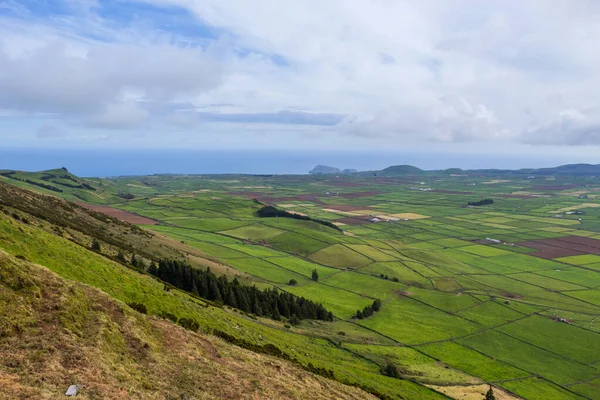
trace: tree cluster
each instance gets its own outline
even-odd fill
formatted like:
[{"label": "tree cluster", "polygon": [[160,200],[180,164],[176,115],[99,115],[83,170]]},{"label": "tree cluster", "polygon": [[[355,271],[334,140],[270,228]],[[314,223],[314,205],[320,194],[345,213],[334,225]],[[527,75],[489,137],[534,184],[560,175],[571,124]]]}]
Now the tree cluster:
[{"label": "tree cluster", "polygon": [[184,262],[175,260],[161,260],[157,266],[154,262],[148,269],[149,273],[176,287],[212,301],[219,302],[237,309],[260,316],[266,316],[278,320],[282,317],[289,318],[294,318],[294,322],[306,319],[315,319],[329,321],[333,321],[333,314],[325,309],[322,305],[288,293],[280,292],[275,289],[267,289],[261,290],[254,286],[241,285],[236,277],[231,281],[225,276],[218,277],[207,268],[206,270],[197,269]]},{"label": "tree cluster", "polygon": [[376,312],[380,310],[381,306],[381,302],[379,299],[375,299],[377,300],[374,300],[373,304],[369,306],[366,306],[362,311],[358,309],[355,315],[354,318],[361,319],[367,318],[374,314]]},{"label": "tree cluster", "polygon": [[258,210],[257,213],[258,217],[265,218],[271,218],[275,217],[290,218],[300,220],[311,221],[334,229],[341,232],[341,229],[330,221],[321,220],[312,218],[308,216],[298,214],[289,212],[284,210],[280,210],[275,207],[271,206],[265,206]]},{"label": "tree cluster", "polygon": [[[387,274],[383,275],[385,274],[380,274],[380,278],[387,280],[390,280],[389,276]],[[399,279],[397,277],[393,277],[390,279],[394,282],[399,282]]]},{"label": "tree cluster", "polygon": [[117,196],[127,200],[130,200],[135,198],[135,195],[134,195],[130,193],[117,193]]},{"label": "tree cluster", "polygon": [[468,205],[471,206],[480,206],[492,204],[494,203],[494,200],[492,199],[481,199],[480,201],[474,202],[469,202]]},{"label": "tree cluster", "polygon": [[57,192],[63,192],[63,190],[54,186],[46,184],[28,179],[24,179],[14,176],[14,174],[5,173],[1,174],[6,177],[11,179],[20,181],[49,190]]}]

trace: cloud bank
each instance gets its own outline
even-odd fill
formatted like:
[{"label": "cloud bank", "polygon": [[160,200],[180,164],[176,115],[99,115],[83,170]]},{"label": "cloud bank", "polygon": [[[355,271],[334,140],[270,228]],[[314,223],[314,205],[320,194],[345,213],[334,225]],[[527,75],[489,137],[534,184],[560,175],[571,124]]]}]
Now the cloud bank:
[{"label": "cloud bank", "polygon": [[0,125],[9,118],[13,129],[22,121],[39,120],[37,130],[23,122],[22,141],[100,137],[113,145],[145,139],[157,146],[170,144],[167,138],[175,131],[206,145],[212,141],[275,140],[292,145],[319,140],[332,144],[341,139],[362,144],[368,138],[375,147],[390,143],[520,143],[530,145],[600,145],[600,113],[595,96],[600,89],[600,54],[596,50],[596,39],[600,34],[600,3],[590,0],[570,0],[551,4],[542,0],[490,2],[453,1],[353,0],[275,2],[270,0],[94,0],[82,1],[58,0],[51,2],[0,0]]}]

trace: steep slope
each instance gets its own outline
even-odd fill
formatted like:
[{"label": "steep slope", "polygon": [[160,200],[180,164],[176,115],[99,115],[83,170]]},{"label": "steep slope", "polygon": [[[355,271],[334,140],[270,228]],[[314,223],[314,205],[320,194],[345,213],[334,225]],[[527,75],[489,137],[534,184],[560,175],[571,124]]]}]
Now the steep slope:
[{"label": "steep slope", "polygon": [[288,362],[233,346],[214,336],[193,333],[164,320],[142,315],[94,288],[65,280],[43,267],[11,256],[0,249],[0,399],[51,399],[61,397],[69,385],[78,384],[81,388],[80,397],[86,399],[201,399],[252,399],[259,398],[362,399],[375,398],[362,391],[309,373]]},{"label": "steep slope", "polygon": [[[444,398],[440,394],[420,384],[407,380],[390,378],[381,373],[382,364],[347,350],[334,338],[337,331],[342,330],[336,322],[322,324],[324,333],[311,332],[310,323],[298,328],[287,325],[285,321],[275,321],[246,314],[219,304],[210,302],[176,289],[168,289],[162,282],[145,273],[143,269],[115,257],[115,251],[136,247],[145,243],[153,246],[144,250],[151,255],[151,247],[158,251],[157,258],[168,257],[170,251],[177,258],[193,258],[178,246],[186,246],[178,242],[139,242],[149,233],[129,225],[105,222],[97,226],[90,220],[97,220],[94,213],[61,200],[0,184],[0,191],[11,193],[11,206],[6,199],[0,209],[0,248],[20,259],[42,265],[69,282],[78,282],[101,290],[112,298],[125,304],[138,303],[145,306],[149,315],[176,321],[193,321],[196,327],[192,330],[220,336],[229,342],[260,353],[275,355],[280,359],[291,361],[297,368],[334,378],[339,382],[359,387],[382,398],[429,399]],[[122,243],[110,244],[103,242],[101,251],[90,251],[94,235],[104,227],[109,230],[107,237],[118,235]],[[41,381],[42,375],[23,374],[19,383]],[[13,295],[12,300],[2,305],[3,308],[25,303]],[[357,336],[354,340],[377,340],[374,333],[367,337]],[[126,375],[119,378],[122,386],[127,386],[130,378]],[[158,324],[174,327],[171,323],[154,320]],[[2,311],[2,315],[11,316],[16,311]],[[59,346],[56,357],[62,357],[63,348]],[[57,210],[47,216],[38,206],[47,211]],[[68,304],[78,307],[76,301],[68,300]],[[261,380],[257,378],[255,384],[261,386]],[[212,398],[208,395],[204,395],[196,398]],[[20,371],[17,363],[14,373]],[[256,394],[255,398],[268,398]],[[7,371],[1,363],[0,370]],[[30,398],[40,398],[36,393]],[[245,358],[237,360],[244,364]],[[51,222],[63,220],[61,224]]]},{"label": "steep slope", "polygon": [[84,247],[90,247],[94,238],[101,242],[102,254],[115,260],[120,252],[129,259],[134,254],[142,259],[173,258],[185,258],[192,264],[199,267],[210,267],[213,271],[226,274],[231,272],[229,268],[219,263],[213,258],[194,248],[168,238],[162,235],[145,230],[107,215],[56,197],[26,190],[0,181],[0,206],[4,206],[27,214],[26,219],[36,223],[40,228],[56,233]]}]

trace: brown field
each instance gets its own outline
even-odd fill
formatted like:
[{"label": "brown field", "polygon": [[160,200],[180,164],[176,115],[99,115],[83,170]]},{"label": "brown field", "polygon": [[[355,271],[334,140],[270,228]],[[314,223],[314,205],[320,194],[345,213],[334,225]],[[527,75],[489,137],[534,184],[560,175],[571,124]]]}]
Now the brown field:
[{"label": "brown field", "polygon": [[[480,384],[482,385],[464,386],[446,386],[426,385],[436,390],[443,393],[453,399],[470,400],[479,400],[485,397],[485,394],[490,387],[486,384]],[[519,399],[519,397],[514,396],[498,388],[494,387],[494,395],[497,400],[506,400]]]},{"label": "brown field", "polygon": [[365,224],[369,223],[368,218],[370,217],[366,216],[358,216],[354,217],[348,217],[340,219],[335,220],[334,222],[337,223],[342,223],[346,225],[358,225]]},{"label": "brown field", "polygon": [[143,217],[136,214],[125,211],[107,206],[84,204],[86,203],[77,203],[80,205],[94,211],[102,213],[128,223],[140,225],[154,225],[158,223],[158,221]]},{"label": "brown field", "polygon": [[529,253],[531,255],[547,259],[552,259],[562,257],[587,254],[593,254],[600,255],[600,240],[576,236],[567,236],[563,237],[550,239],[543,239],[521,242],[517,245],[537,249],[537,252]]}]

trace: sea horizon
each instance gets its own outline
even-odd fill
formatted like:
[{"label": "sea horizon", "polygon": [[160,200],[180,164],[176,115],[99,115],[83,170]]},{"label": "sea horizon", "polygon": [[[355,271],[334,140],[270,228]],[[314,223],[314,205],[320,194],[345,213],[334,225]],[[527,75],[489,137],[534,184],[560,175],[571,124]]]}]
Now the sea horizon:
[{"label": "sea horizon", "polygon": [[355,169],[359,171],[380,170],[393,165],[413,165],[425,170],[434,170],[450,168],[475,169],[512,169],[553,167],[570,163],[594,163],[589,160],[580,160],[572,156],[541,155],[469,154],[427,152],[361,151],[305,150],[191,150],[169,149],[50,149],[28,148],[0,148],[0,170],[39,171],[64,167],[78,176],[91,177],[133,176],[163,174],[306,174],[317,165],[323,165],[346,169]]}]

